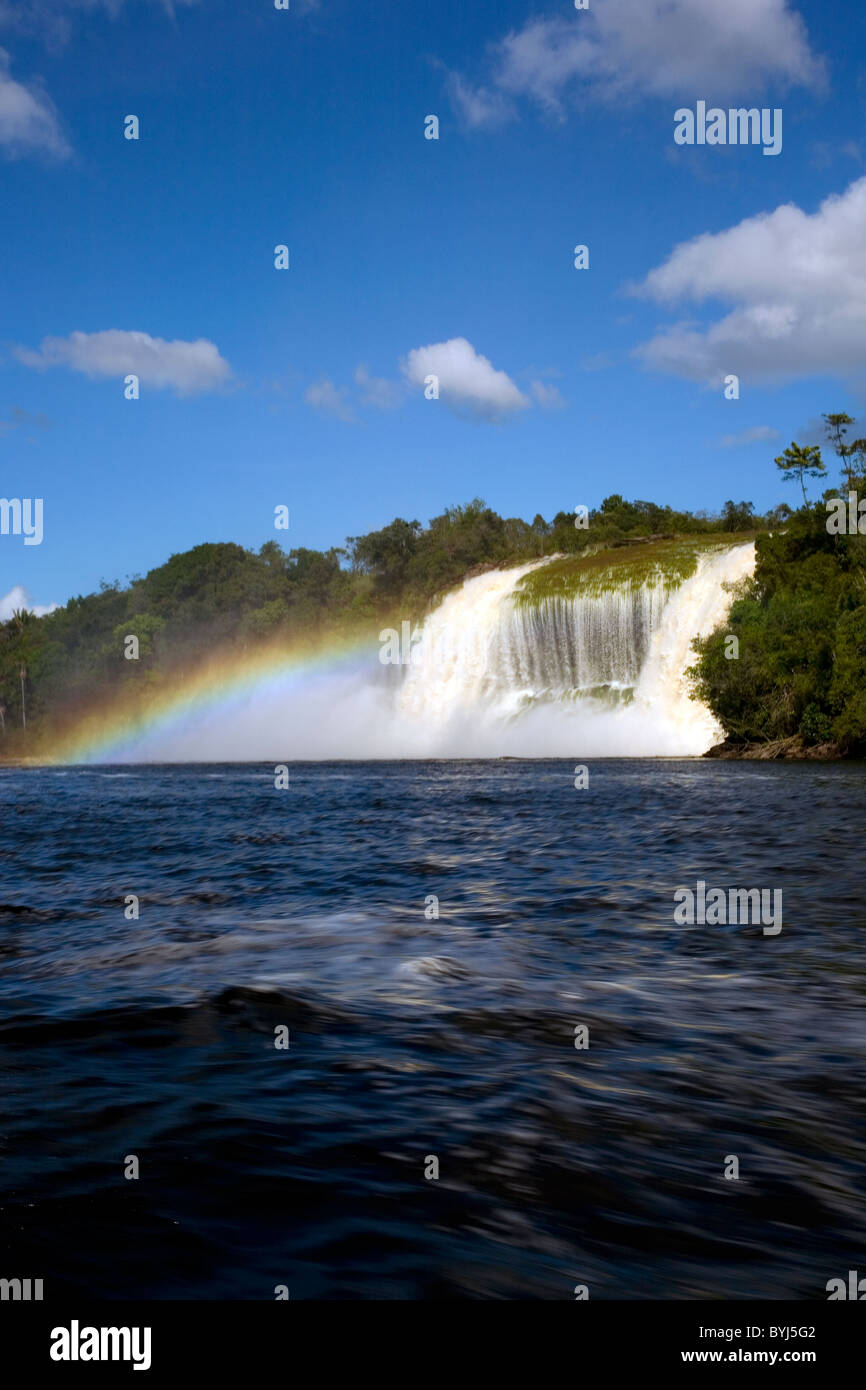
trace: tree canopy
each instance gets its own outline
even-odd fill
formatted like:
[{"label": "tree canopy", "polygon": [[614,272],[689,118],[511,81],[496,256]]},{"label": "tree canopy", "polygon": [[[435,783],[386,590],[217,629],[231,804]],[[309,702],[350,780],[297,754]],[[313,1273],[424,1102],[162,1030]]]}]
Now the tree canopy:
[{"label": "tree canopy", "polygon": [[[793,444],[776,463],[802,484],[803,506],[781,518],[783,529],[757,538],[755,574],[736,597],[727,620],[712,634],[694,644],[698,659],[693,669],[696,695],[707,703],[734,741],[760,741],[800,734],[808,744],[835,740],[844,750],[858,751],[866,746],[866,536],[857,531],[834,534],[828,528],[828,500],[838,495],[839,489],[826,489],[823,502],[807,502],[804,477],[825,474],[818,447]],[[824,416],[829,437],[839,457],[844,488],[866,498],[866,458],[855,449],[846,449],[843,436],[852,418],[842,413]],[[726,657],[727,636],[738,637],[738,658]]]}]

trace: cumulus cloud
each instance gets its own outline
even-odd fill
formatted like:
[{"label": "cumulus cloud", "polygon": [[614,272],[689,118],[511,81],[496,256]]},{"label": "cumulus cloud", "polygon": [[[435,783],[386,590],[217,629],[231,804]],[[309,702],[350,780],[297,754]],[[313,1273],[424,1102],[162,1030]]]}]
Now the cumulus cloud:
[{"label": "cumulus cloud", "polygon": [[53,107],[47,96],[35,86],[28,87],[11,77],[9,54],[0,47],[0,147],[9,159],[35,153],[59,159],[69,157],[71,149],[62,131]]},{"label": "cumulus cloud", "polygon": [[[112,17],[118,16],[124,9],[129,7],[129,0],[0,0],[0,24],[7,25],[22,24],[29,18],[36,20],[50,15],[77,11],[86,13],[103,12]],[[171,14],[178,8],[197,4],[200,0],[145,0],[148,5]]]},{"label": "cumulus cloud", "polygon": [[514,107],[503,91],[496,89],[495,78],[492,86],[474,85],[460,73],[454,72],[448,75],[447,83],[452,104],[467,126],[474,127],[500,125],[514,115]]},{"label": "cumulus cloud", "polygon": [[41,413],[33,414],[19,407],[13,407],[9,419],[0,419],[0,439],[6,434],[28,425],[34,425],[40,428],[47,428],[51,425],[49,417]]},{"label": "cumulus cloud", "polygon": [[498,420],[528,406],[530,402],[505,372],[494,368],[488,358],[478,353],[467,339],[459,337],[411,350],[400,366],[411,387],[423,388],[427,377],[432,375],[438,378],[440,399],[458,414],[485,420]]},{"label": "cumulus cloud", "polygon": [[22,585],[16,585],[6,594],[0,597],[0,622],[5,622],[12,618],[13,614],[16,610],[26,609],[32,612],[37,616],[42,616],[55,610],[60,606],[55,603],[47,605],[33,605],[29,592]]},{"label": "cumulus cloud", "polygon": [[76,331],[65,338],[49,337],[44,339],[38,351],[18,347],[14,354],[25,365],[41,370],[52,367],[65,367],[92,377],[123,377],[129,374],[137,374],[142,384],[159,389],[172,388],[177,395],[186,396],[212,390],[228,381],[231,376],[231,369],[214,344],[206,339],[169,341],[138,331],[108,330],[91,333]]},{"label": "cumulus cloud", "polygon": [[566,402],[555,385],[548,385],[538,380],[533,380],[531,384],[531,392],[538,405],[543,409],[560,409],[565,407]]},{"label": "cumulus cloud", "polygon": [[346,400],[346,393],[345,388],[338,388],[330,379],[324,378],[310,385],[305,394],[305,401],[315,408],[333,415],[347,423],[354,423],[355,418]]},{"label": "cumulus cloud", "polygon": [[730,312],[708,324],[691,321],[676,322],[634,350],[647,366],[692,379],[717,384],[727,373],[746,374],[753,380],[789,380],[813,374],[861,375],[866,363],[866,178],[860,178],[841,195],[829,196],[812,215],[790,203],[747,219],[724,232],[703,234],[676,247],[665,262],[651,271],[632,291],[666,306],[701,303],[711,299],[730,305]]},{"label": "cumulus cloud", "polygon": [[778,441],[781,437],[779,431],[769,426],[754,426],[737,433],[724,435],[719,442],[722,447],[736,447],[758,442],[771,442]]},{"label": "cumulus cloud", "polygon": [[371,376],[365,364],[359,364],[354,373],[354,379],[361,392],[362,401],[379,409],[388,410],[396,408],[401,402],[403,393],[399,383],[383,378]]},{"label": "cumulus cloud", "polygon": [[491,125],[517,113],[519,101],[526,99],[561,119],[568,104],[580,94],[610,101],[640,95],[676,97],[693,92],[710,101],[747,93],[768,80],[811,86],[823,82],[825,65],[811,50],[805,25],[788,0],[647,0],[597,0],[588,10],[550,18],[533,18],[490,48],[487,80],[473,84],[460,74],[451,74],[450,89],[454,105],[469,126]]},{"label": "cumulus cloud", "polygon": [[[814,444],[826,449],[828,442],[827,427],[823,417],[813,416],[804,423],[796,424],[792,432],[794,439],[804,444]],[[855,415],[854,423],[848,427],[848,441],[866,438],[866,416]]]},{"label": "cumulus cloud", "polygon": [[[69,41],[77,15],[104,14],[113,19],[117,18],[125,8],[133,8],[128,0],[0,0],[0,26],[28,34],[37,34],[53,47]],[[199,4],[199,0],[142,0],[146,8],[159,10],[173,19],[177,10]]]},{"label": "cumulus cloud", "polygon": [[[505,372],[497,369],[463,337],[412,349],[400,363],[402,379],[396,380],[372,375],[364,362],[355,367],[353,378],[361,404],[388,411],[399,408],[413,389],[425,390],[429,377],[437,378],[439,398],[459,416],[489,421],[499,420],[534,403],[544,410],[561,409],[567,404],[557,387],[545,382],[542,377],[556,374],[556,369],[527,368],[524,375],[531,381],[526,395]],[[324,377],[309,385],[305,393],[306,403],[348,423],[358,423],[353,410],[351,386],[337,386],[332,379]]]}]

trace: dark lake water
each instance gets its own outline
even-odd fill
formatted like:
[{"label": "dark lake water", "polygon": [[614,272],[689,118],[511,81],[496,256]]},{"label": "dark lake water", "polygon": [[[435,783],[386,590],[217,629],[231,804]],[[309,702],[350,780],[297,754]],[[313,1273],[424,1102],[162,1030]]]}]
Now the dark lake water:
[{"label": "dark lake water", "polygon": [[[570,1299],[578,1282],[595,1298],[826,1298],[826,1281],[866,1267],[866,1018],[866,769],[861,765],[619,761],[589,763],[590,787],[575,790],[573,762],[292,764],[289,789],[276,790],[271,765],[0,770],[0,1276],[44,1278],[46,1299],[72,1291],[105,1298],[272,1298],[279,1283],[295,1298],[412,1299],[443,1297]],[[677,926],[674,889],[703,879],[709,886],[783,890],[783,931],[770,937],[756,925]],[[123,916],[128,894],[140,897],[139,920]],[[124,1178],[126,1156],[138,1157],[139,1179]],[[739,1159],[739,1180],[725,1180],[728,1155]],[[589,1048],[575,1048],[577,1026],[589,1028]],[[274,1047],[278,1028],[288,1028],[288,1049]]]}]

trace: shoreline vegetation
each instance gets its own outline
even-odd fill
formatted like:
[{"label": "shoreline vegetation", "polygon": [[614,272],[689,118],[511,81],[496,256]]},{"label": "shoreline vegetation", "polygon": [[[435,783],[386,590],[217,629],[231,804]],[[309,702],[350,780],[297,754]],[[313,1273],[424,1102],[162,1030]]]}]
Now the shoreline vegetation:
[{"label": "shoreline vegetation", "polygon": [[[840,462],[840,487],[824,489],[820,502],[808,500],[807,479],[826,480],[827,469],[818,446],[792,443],[775,462],[783,477],[799,485],[803,503],[789,515],[783,526],[757,537],[754,576],[737,587],[726,623],[692,643],[697,659],[689,670],[694,696],[704,702],[722,725],[726,738],[705,756],[721,758],[827,760],[866,757],[866,439],[848,440],[852,417],[841,413],[824,416],[827,436]],[[732,637],[736,639],[737,659],[728,656]]]},{"label": "shoreline vegetation", "polygon": [[[713,746],[703,754],[703,758],[723,760],[797,761],[835,761],[846,760],[858,755],[853,752],[847,752],[842,744],[833,742],[809,744],[800,734],[788,738],[752,743],[738,743],[726,740]],[[862,751],[859,756],[865,756]]]},{"label": "shoreline vegetation", "polygon": [[[516,601],[527,605],[659,579],[674,588],[693,573],[702,552],[755,540],[755,575],[735,588],[727,622],[693,643],[692,691],[721,722],[726,738],[705,756],[724,758],[861,757],[866,751],[866,534],[832,532],[827,522],[832,489],[810,503],[805,480],[827,474],[818,447],[792,444],[775,463],[785,478],[799,483],[804,502],[796,511],[784,504],[758,516],[751,503],[728,501],[719,515],[692,513],[612,494],[596,510],[559,511],[551,521],[501,517],[479,499],[447,509],[426,526],[397,517],[390,525],[325,551],[283,547],[271,539],[255,551],[230,543],[203,543],[122,585],[116,580],[41,617],[22,609],[0,625],[0,764],[37,761],[102,712],[126,713],[132,726],[153,705],[227,661],[256,663],[273,651],[304,659],[326,649],[378,648],[378,631],[407,619],[417,624],[444,595],[473,574],[550,558],[523,578]],[[826,416],[829,437],[841,461],[845,493],[866,496],[866,441],[845,442],[850,416]],[[135,638],[136,660],[124,659],[131,638]],[[737,658],[728,656],[731,636],[737,638]]]}]

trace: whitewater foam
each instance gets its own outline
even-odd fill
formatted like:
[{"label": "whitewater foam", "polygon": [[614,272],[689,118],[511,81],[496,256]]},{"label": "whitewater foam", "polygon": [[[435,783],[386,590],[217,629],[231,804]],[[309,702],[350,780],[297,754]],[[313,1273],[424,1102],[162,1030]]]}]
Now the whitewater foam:
[{"label": "whitewater foam", "polygon": [[625,572],[621,585],[568,598],[544,598],[536,606],[516,603],[517,587],[533,565],[475,577],[446,598],[425,624],[417,663],[408,669],[396,704],[401,741],[423,742],[427,756],[639,756],[700,754],[723,734],[709,710],[690,698],[685,669],[693,661],[692,639],[713,629],[725,617],[732,597],[725,587],[747,577],[755,567],[753,543],[699,556],[695,575],[675,586],[661,573],[634,587]]},{"label": "whitewater foam", "polygon": [[701,754],[723,734],[709,710],[690,698],[685,669],[693,661],[691,642],[723,621],[732,599],[727,587],[753,573],[754,545],[750,543],[701,554],[691,578],[678,582],[658,572],[636,584],[626,562],[601,592],[591,586],[571,597],[546,597],[535,603],[517,602],[519,584],[545,560],[474,576],[446,596],[426,618],[409,666],[383,668],[372,651],[368,661],[291,685],[272,679],[241,700],[167,732],[153,731],[117,761],[197,761],[413,758],[419,757],[680,756]]}]

